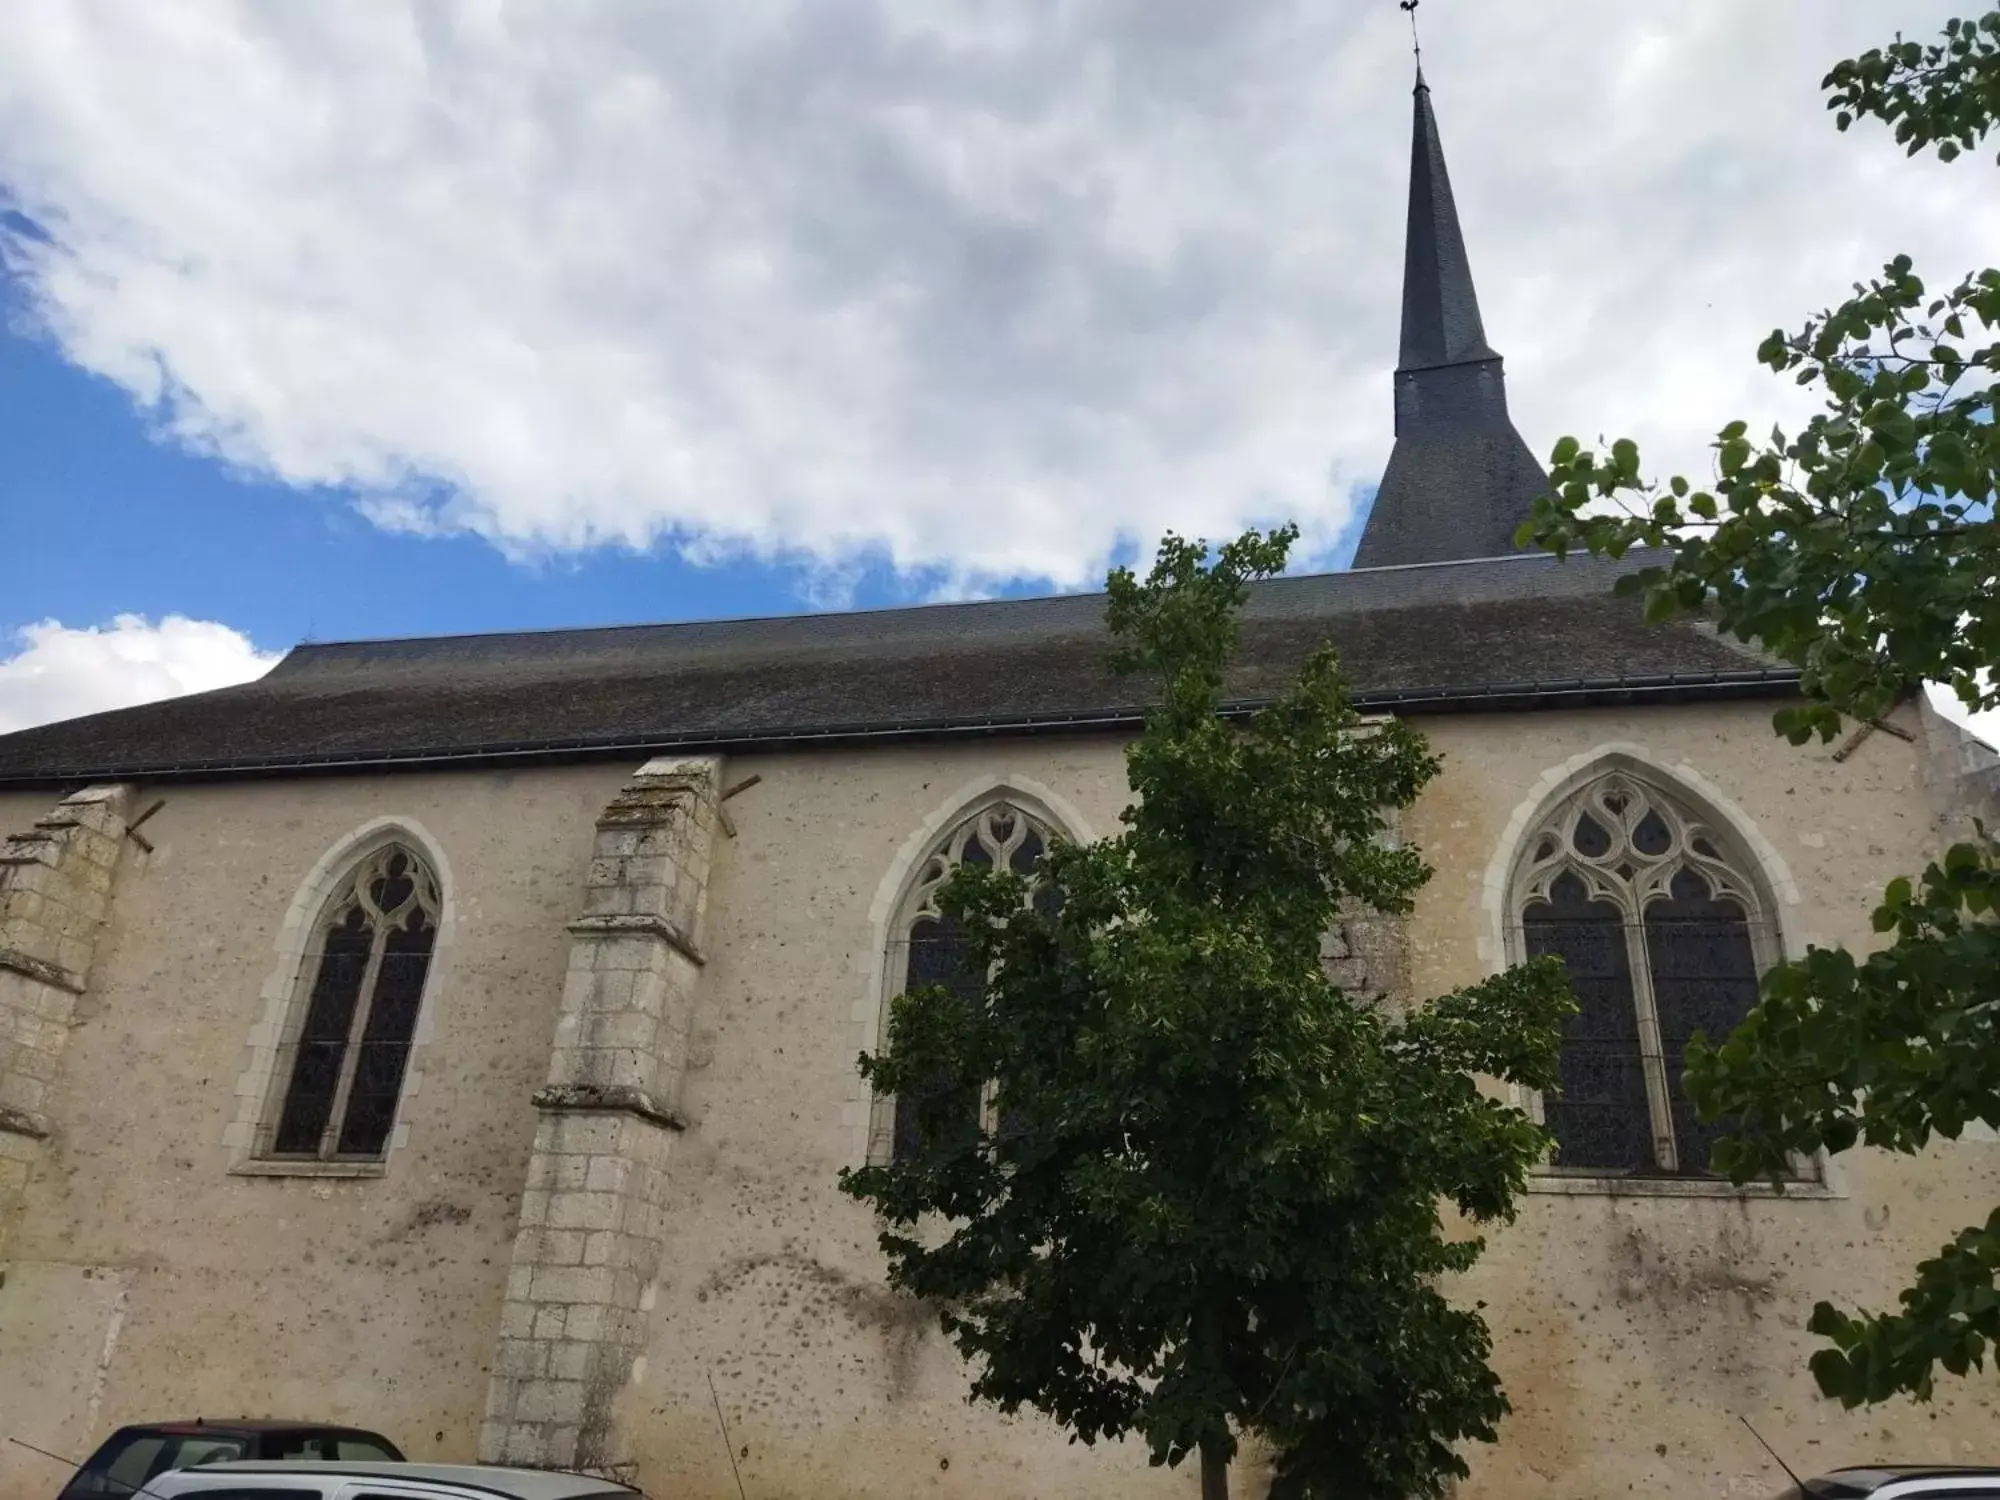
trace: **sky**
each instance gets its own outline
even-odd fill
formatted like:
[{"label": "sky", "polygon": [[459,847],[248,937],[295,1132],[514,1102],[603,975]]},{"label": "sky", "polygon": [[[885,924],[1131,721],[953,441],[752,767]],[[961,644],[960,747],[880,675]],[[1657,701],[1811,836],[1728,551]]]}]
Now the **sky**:
[{"label": "sky", "polygon": [[[1410,126],[1410,34],[1392,0],[1012,0],[744,0],[670,8],[645,0],[358,0],[351,4],[14,0],[0,80],[0,730],[248,678],[303,640],[729,616],[1091,587],[1170,529],[1208,537],[1293,518],[1305,567],[1345,566],[1388,452]],[[1652,471],[1708,472],[1707,440],[1729,418],[1797,421],[1805,398],[1755,365],[1757,342],[1835,300],[1901,250],[1940,283],[1990,261],[2000,224],[1990,168],[1906,160],[1881,129],[1835,132],[1817,86],[1829,64],[1903,30],[1935,32],[1954,5],[1872,0],[1424,0],[1424,58],[1491,341],[1505,356],[1516,423],[1541,455],[1563,434],[1637,437]]]}]

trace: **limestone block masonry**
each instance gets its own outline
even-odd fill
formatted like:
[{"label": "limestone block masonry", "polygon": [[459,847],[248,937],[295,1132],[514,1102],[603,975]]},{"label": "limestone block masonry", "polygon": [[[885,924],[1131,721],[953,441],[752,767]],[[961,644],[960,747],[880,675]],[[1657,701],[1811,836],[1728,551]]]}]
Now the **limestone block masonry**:
[{"label": "limestone block masonry", "polygon": [[[1358,902],[1346,902],[1336,914],[1335,921],[1321,939],[1320,964],[1330,980],[1362,1006],[1385,1007],[1389,1015],[1404,1016],[1413,998],[1410,993],[1410,937],[1407,917],[1375,911]],[[1393,844],[1402,840],[1401,811],[1390,810],[1383,838]]]},{"label": "limestone block masonry", "polygon": [[1386,1006],[1390,1014],[1402,1016],[1409,1002],[1409,936],[1406,918],[1357,909],[1344,913],[1321,939],[1321,964],[1329,979],[1364,1007]]},{"label": "limestone block masonry", "polygon": [[640,1304],[658,1266],[664,1232],[668,1153],[683,1123],[679,1111],[711,858],[719,820],[719,761],[713,758],[656,759],[643,766],[598,817],[584,913],[570,928],[572,942],[546,1082],[533,1101],[540,1114],[525,1184],[480,1446],[481,1460],[616,1473],[626,1460],[612,1412],[644,1342]]},{"label": "limestone block masonry", "polygon": [[76,1002],[86,989],[98,934],[107,914],[127,824],[128,788],[117,785],[89,787],[68,797],[30,829],[0,842],[0,1262],[4,1257],[29,1174],[52,1127],[44,1104],[75,1018]]}]

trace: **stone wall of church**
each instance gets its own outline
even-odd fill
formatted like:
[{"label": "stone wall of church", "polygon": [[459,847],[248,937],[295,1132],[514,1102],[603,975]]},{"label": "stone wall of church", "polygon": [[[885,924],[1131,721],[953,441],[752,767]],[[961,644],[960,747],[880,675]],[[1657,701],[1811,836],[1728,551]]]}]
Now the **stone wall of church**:
[{"label": "stone wall of church", "polygon": [[837,1173],[867,1156],[871,1105],[853,1063],[876,1043],[883,995],[882,948],[900,887],[958,810],[1004,781],[1085,836],[1114,832],[1125,800],[1122,755],[1108,740],[886,748],[865,754],[790,754],[731,759],[723,780],[762,779],[726,804],[737,836],[721,841],[710,877],[705,969],[695,1010],[683,1102],[690,1127],[676,1144],[670,1230],[653,1294],[643,1376],[624,1391],[621,1418],[639,1474],[655,1494],[734,1494],[715,1404],[719,1400],[748,1493],[844,1499],[888,1494],[1152,1496],[1193,1491],[1194,1477],[1150,1474],[1139,1451],[1072,1446],[1039,1420],[1002,1421],[965,1403],[963,1367],[923,1309],[884,1288],[871,1214],[838,1192]]},{"label": "stone wall of church", "polygon": [[[630,768],[598,767],[517,776],[478,774],[138,788],[128,806],[164,804],[139,830],[153,850],[128,845],[89,981],[40,1112],[48,1126],[0,1287],[0,1433],[78,1457],[120,1421],[265,1414],[346,1420],[388,1431],[416,1456],[473,1458],[536,1117],[527,1101],[544,1079],[570,939],[591,856],[591,824]],[[256,1089],[272,992],[286,993],[296,970],[303,887],[317,863],[385,816],[404,821],[438,859],[447,909],[400,1134],[379,1176],[240,1176],[239,1093]],[[0,1441],[0,1498],[46,1500],[63,1477],[50,1461]],[[50,795],[0,797],[0,832],[23,831],[55,804]]]},{"label": "stone wall of church", "polygon": [[[167,799],[145,830],[154,852],[130,852],[45,1112],[50,1127],[0,1291],[0,1405],[17,1435],[63,1452],[84,1448],[119,1420],[231,1410],[339,1418],[383,1427],[421,1456],[472,1457],[489,1403],[523,1396],[494,1382],[513,1257],[526,1237],[522,1207],[579,918],[591,905],[599,827],[637,763],[579,768],[135,789],[134,806]],[[699,970],[686,979],[674,1149],[664,1162],[649,1277],[594,1370],[619,1455],[655,1495],[734,1494],[716,1406],[751,1495],[1193,1495],[1194,1475],[1156,1476],[1130,1451],[1076,1448],[1032,1418],[1007,1422],[965,1404],[963,1368],[922,1312],[886,1291],[868,1214],[837,1192],[836,1174],[867,1154],[872,1110],[852,1063],[878,1036],[889,920],[904,881],[965,803],[1006,784],[1082,836],[1112,832],[1124,795],[1120,749],[1108,740],[996,741],[730,758],[718,783],[761,778],[732,799],[711,852]],[[1673,1483],[1694,1493],[1765,1493],[1774,1476],[1736,1416],[1814,1469],[1871,1457],[1961,1459],[1991,1434],[1993,1411],[1965,1386],[1930,1407],[1845,1415],[1813,1394],[1802,1318],[1817,1296],[1885,1300],[1913,1262],[2000,1197],[2000,1146],[1966,1143],[1909,1163],[1853,1154],[1808,1198],[1535,1193],[1464,1291],[1484,1299],[1517,1412],[1466,1494],[1592,1497]],[[1868,941],[1867,914],[1887,878],[1920,864],[1935,826],[1918,744],[1877,732],[1841,758],[1776,742],[1765,703],[1424,720],[1447,768],[1402,828],[1438,869],[1407,932],[1344,930],[1326,956],[1359,989],[1401,969],[1419,997],[1472,980],[1505,960],[1505,851],[1537,799],[1600,751],[1661,767],[1745,823],[1789,941]],[[398,1140],[379,1176],[247,1176],[239,1090],[251,1091],[309,873],[357,830],[398,818],[439,862],[447,910]],[[53,1476],[0,1453],[0,1500],[46,1494]],[[0,797],[0,829],[26,828],[52,799]]]},{"label": "stone wall of church", "polygon": [[[1831,1164],[1828,1196],[1789,1201],[1737,1196],[1533,1195],[1512,1227],[1497,1230],[1466,1294],[1486,1299],[1500,1367],[1516,1407],[1500,1445],[1481,1454],[1468,1496],[1596,1496],[1672,1488],[1692,1494],[1769,1495],[1784,1484],[1738,1417],[1745,1417],[1802,1472],[1869,1460],[1994,1461],[1994,1391],[1986,1380],[1949,1385],[1929,1409],[1907,1403],[1851,1414],[1820,1398],[1805,1365],[1817,1343],[1803,1325],[1818,1298],[1886,1308],[1916,1263],[2000,1201],[2000,1144],[1947,1145],[1916,1161],[1859,1150]],[[1621,748],[1678,773],[1714,807],[1748,824],[1792,952],[1812,943],[1872,947],[1869,915],[1889,878],[1920,869],[1935,836],[1936,809],[1923,790],[1923,727],[1914,704],[1858,743],[1793,749],[1771,735],[1767,704],[1741,707],[1565,715],[1541,721],[1461,719],[1425,725],[1448,767],[1409,818],[1409,832],[1440,868],[1412,920],[1412,979],[1419,994],[1434,994],[1489,971],[1501,950],[1494,853],[1536,789],[1578,756]]]},{"label": "stone wall of church", "polygon": [[[773,756],[733,764],[764,779],[732,804],[738,837],[721,848],[711,890],[711,958],[697,1015],[674,1230],[657,1288],[644,1376],[623,1398],[640,1473],[659,1488],[724,1493],[731,1484],[707,1384],[712,1378],[751,1492],[865,1496],[893,1478],[924,1476],[935,1493],[1022,1497],[1085,1487],[1096,1494],[1192,1492],[1193,1476],[1140,1475],[1131,1456],[1087,1455],[963,1405],[961,1367],[921,1314],[880,1288],[870,1222],[834,1190],[835,1173],[864,1155],[865,1103],[848,1068],[878,1022],[877,930],[912,829],[948,826],[944,813],[1000,778],[1064,796],[1098,833],[1112,829],[1123,792],[1111,746],[993,745],[855,757]],[[1830,1190],[1806,1199],[1535,1193],[1514,1225],[1492,1232],[1490,1256],[1465,1294],[1485,1298],[1517,1410],[1501,1447],[1482,1455],[1467,1496],[1598,1496],[1672,1483],[1696,1493],[1766,1493],[1774,1475],[1736,1416],[1818,1468],[1890,1452],[1945,1460],[1987,1440],[1994,1412],[1965,1388],[1927,1409],[1844,1414],[1818,1397],[1806,1372],[1805,1313],[1820,1295],[1886,1300],[1909,1265],[2000,1197],[2000,1148],[1967,1143],[1912,1163],[1856,1156],[1835,1166]],[[1564,769],[1607,749],[1676,768],[1753,823],[1791,941],[1869,942],[1867,914],[1887,878],[1921,860],[1935,817],[1918,784],[1917,745],[1880,732],[1836,762],[1830,749],[1790,750],[1770,734],[1768,705],[1756,704],[1424,721],[1447,766],[1403,829],[1438,869],[1407,935],[1370,934],[1386,968],[1407,963],[1412,992],[1429,995],[1485,974],[1505,953],[1492,866],[1515,813]],[[1345,931],[1329,942],[1329,966],[1347,965],[1361,951]]]}]

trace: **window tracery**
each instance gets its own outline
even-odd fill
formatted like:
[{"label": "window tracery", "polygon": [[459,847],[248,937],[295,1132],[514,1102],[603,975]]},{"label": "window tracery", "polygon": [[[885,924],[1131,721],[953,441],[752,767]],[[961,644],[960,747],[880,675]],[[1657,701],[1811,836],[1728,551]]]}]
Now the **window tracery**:
[{"label": "window tracery", "polygon": [[1544,1120],[1557,1140],[1554,1170],[1602,1175],[1705,1175],[1715,1139],[1727,1126],[1700,1123],[1682,1085],[1687,1047],[1697,1030],[1716,1041],[1733,1029],[1756,1001],[1760,972],[1779,956],[1770,908],[1723,826],[1653,784],[1622,770],[1601,775],[1557,802],[1531,835],[1514,884],[1512,910],[1525,954],[1564,957],[1580,1009],[1566,1025],[1560,1068],[1561,1090],[1543,1101]]},{"label": "window tracery", "polygon": [[[893,932],[889,969],[890,995],[939,984],[970,1006],[982,1000],[987,976],[972,971],[969,945],[957,919],[942,912],[935,901],[939,890],[955,869],[968,864],[1005,870],[1031,879],[1054,838],[1048,823],[1011,802],[1000,799],[963,819],[922,863]],[[955,1094],[966,1130],[989,1127],[987,1090],[940,1081],[920,1096],[927,1104],[944,1094]],[[918,1148],[916,1099],[907,1092],[895,1102],[891,1153],[894,1160],[907,1160]],[[1031,887],[1029,900],[1047,899],[1048,889]]]},{"label": "window tracery", "polygon": [[437,934],[441,906],[436,878],[426,861],[402,843],[389,843],[362,858],[323,908],[301,966],[299,994],[276,1072],[285,1081],[267,1126],[264,1155],[277,1159],[380,1160],[389,1144]]}]

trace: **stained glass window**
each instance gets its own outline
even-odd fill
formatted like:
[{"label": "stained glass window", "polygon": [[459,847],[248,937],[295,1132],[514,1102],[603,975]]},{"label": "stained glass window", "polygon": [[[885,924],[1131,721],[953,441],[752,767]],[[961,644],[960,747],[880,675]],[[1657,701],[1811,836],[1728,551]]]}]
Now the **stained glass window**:
[{"label": "stained glass window", "polygon": [[1564,1166],[1628,1171],[1651,1157],[1651,1138],[1641,1044],[1623,916],[1616,902],[1591,899],[1581,879],[1567,872],[1553,882],[1549,899],[1528,905],[1523,922],[1529,955],[1557,954],[1565,959],[1579,1010],[1566,1024],[1559,1066],[1560,1090],[1544,1101],[1544,1119],[1561,1146]]},{"label": "stained glass window", "polygon": [[376,1160],[385,1154],[393,1127],[437,932],[439,901],[434,874],[420,857],[400,844],[389,844],[364,858],[337,890],[320,917],[301,972],[302,1002],[281,1058],[280,1074],[286,1081],[269,1130],[268,1155],[278,1158]]},{"label": "stained glass window", "polygon": [[1777,937],[1745,858],[1724,855],[1732,844],[1719,827],[1676,798],[1624,772],[1609,772],[1562,799],[1526,843],[1531,850],[1515,880],[1515,910],[1522,950],[1529,956],[1556,954],[1565,960],[1580,1009],[1565,1026],[1559,1090],[1543,1099],[1543,1118],[1556,1140],[1555,1170],[1596,1175],[1706,1175],[1715,1141],[1727,1125],[1700,1123],[1682,1084],[1687,1048],[1697,1031],[1717,1042],[1735,1028],[1757,999],[1759,973],[1777,954]]},{"label": "stained glass window", "polygon": [[1739,899],[1716,896],[1713,885],[1702,873],[1684,868],[1674,873],[1667,893],[1647,903],[1644,914],[1646,954],[1665,1070],[1676,1085],[1670,1100],[1672,1130],[1680,1156],[1694,1169],[1707,1168],[1716,1138],[1727,1131],[1727,1123],[1701,1124],[1678,1082],[1684,1071],[1688,1044],[1697,1031],[1718,1042],[1739,1024],[1758,997],[1758,969],[1746,914]]},{"label": "stained glass window", "polygon": [[[997,867],[1032,878],[1051,838],[1047,826],[1008,802],[995,802],[958,825],[925,862],[905,906],[898,936],[891,954],[893,994],[930,985],[942,985],[965,1004],[978,1005],[984,997],[986,975],[973,971],[968,944],[955,919],[938,911],[935,894],[953,870],[963,864]],[[906,1092],[895,1103],[892,1149],[894,1160],[907,1160],[918,1148],[918,1104],[932,1104],[946,1094],[956,1095],[954,1115],[968,1133],[989,1127],[987,1090],[940,1079],[927,1090]],[[1048,887],[1032,887],[1030,899],[1049,899]]]}]

